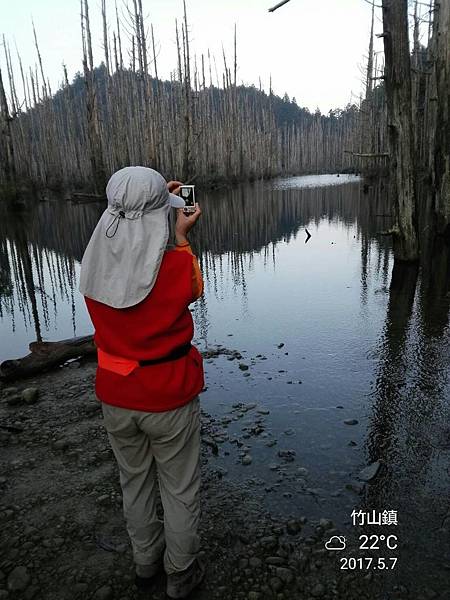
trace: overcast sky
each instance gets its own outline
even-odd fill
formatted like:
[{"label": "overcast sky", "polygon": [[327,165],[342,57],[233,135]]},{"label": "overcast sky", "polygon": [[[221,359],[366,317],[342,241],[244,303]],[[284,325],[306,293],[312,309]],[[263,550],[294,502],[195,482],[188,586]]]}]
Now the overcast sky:
[{"label": "overcast sky", "polygon": [[[234,24],[237,23],[238,43],[238,82],[257,85],[260,76],[264,88],[268,91],[270,75],[274,92],[282,96],[286,91],[291,98],[295,96],[298,104],[314,110],[318,107],[324,112],[336,107],[343,107],[362,90],[360,67],[364,62],[367,52],[370,27],[371,7],[365,0],[293,0],[272,14],[267,11],[278,0],[187,0],[190,37],[194,52],[199,55],[209,48],[215,56],[219,72],[222,68],[222,43],[231,63]],[[81,67],[80,11],[78,0],[22,0],[18,2],[3,3],[0,32],[6,36],[15,61],[15,43],[19,49],[24,65],[33,66],[36,61],[31,22],[34,18],[45,71],[54,91],[62,79],[62,63],[66,63],[70,79]],[[144,11],[148,16],[148,24],[153,23],[158,45],[158,68],[160,75],[167,77],[176,66],[175,19],[181,19],[183,9],[182,0],[143,0]],[[90,0],[90,11],[94,49],[94,61],[97,65],[103,59],[100,0]],[[114,0],[107,0],[108,20],[111,38],[115,27]],[[5,72],[3,51],[0,55],[0,65]],[[381,23],[377,18],[375,32],[381,32]],[[117,0],[120,14],[123,10],[123,0]]]}]

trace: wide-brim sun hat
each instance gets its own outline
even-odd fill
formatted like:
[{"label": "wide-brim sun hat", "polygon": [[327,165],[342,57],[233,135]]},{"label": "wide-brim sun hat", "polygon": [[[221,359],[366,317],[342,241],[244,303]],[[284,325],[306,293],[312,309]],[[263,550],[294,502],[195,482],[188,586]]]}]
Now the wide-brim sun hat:
[{"label": "wide-brim sun hat", "polygon": [[169,193],[166,181],[161,174],[152,169],[138,166],[124,168],[114,173],[109,180],[106,189],[108,206],[100,218],[82,258],[79,289],[83,295],[115,308],[126,308],[136,305],[146,297],[154,286],[169,236],[168,216],[171,207],[180,208],[185,206],[184,200],[176,195]]}]

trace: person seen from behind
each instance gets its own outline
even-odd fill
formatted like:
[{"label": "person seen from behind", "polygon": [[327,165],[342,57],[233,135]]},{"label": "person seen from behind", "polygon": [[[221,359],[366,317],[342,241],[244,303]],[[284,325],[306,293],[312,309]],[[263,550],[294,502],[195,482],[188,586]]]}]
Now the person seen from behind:
[{"label": "person seen from behind", "polygon": [[[180,182],[168,182],[154,169],[136,166],[123,168],[112,175],[106,187],[108,206],[100,218],[83,256],[79,288],[84,297],[95,331],[94,339],[98,354],[95,390],[102,407],[105,428],[118,465],[123,498],[124,517],[131,542],[136,573],[136,585],[141,589],[150,589],[155,577],[164,566],[167,577],[166,591],[169,598],[185,598],[201,583],[206,569],[199,559],[200,415],[199,394],[204,385],[202,356],[191,343],[194,331],[189,305],[203,294],[203,283],[196,257],[192,253],[187,236],[201,214],[198,204],[194,213],[188,215],[183,212],[184,200],[178,196]],[[164,522],[159,520],[156,513],[158,486],[164,512]],[[170,234],[171,206],[177,209],[173,241]]]}]

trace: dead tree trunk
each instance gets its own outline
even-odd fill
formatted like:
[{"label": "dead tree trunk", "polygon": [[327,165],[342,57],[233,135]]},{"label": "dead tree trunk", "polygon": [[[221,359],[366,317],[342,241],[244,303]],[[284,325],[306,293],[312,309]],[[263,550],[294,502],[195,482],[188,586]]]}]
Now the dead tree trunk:
[{"label": "dead tree trunk", "polygon": [[106,178],[100,132],[100,128],[98,110],[98,103],[95,86],[92,47],[88,6],[88,0],[81,1],[81,21],[83,48],[83,68],[86,93],[87,130],[91,168],[94,186],[96,193],[103,193],[106,182]]},{"label": "dead tree trunk", "polygon": [[391,186],[396,206],[398,228],[394,237],[394,255],[396,260],[407,261],[414,261],[418,259],[418,242],[416,222],[415,165],[413,145],[411,72],[408,29],[408,0],[382,0],[383,16],[383,33],[385,60],[385,81],[390,151],[390,164]]},{"label": "dead tree trunk", "polygon": [[9,112],[8,104],[4,88],[1,69],[0,70],[0,153],[0,158],[3,165],[3,172],[6,185],[9,186],[14,187],[16,182],[16,178],[14,156],[14,148],[12,139],[11,126],[12,117]]},{"label": "dead tree trunk", "polygon": [[434,163],[434,176],[435,208],[437,219],[437,232],[450,236],[450,2],[443,2],[436,4],[436,12],[435,16],[436,22],[436,53],[435,57],[436,87],[437,95],[436,102],[437,106]]}]

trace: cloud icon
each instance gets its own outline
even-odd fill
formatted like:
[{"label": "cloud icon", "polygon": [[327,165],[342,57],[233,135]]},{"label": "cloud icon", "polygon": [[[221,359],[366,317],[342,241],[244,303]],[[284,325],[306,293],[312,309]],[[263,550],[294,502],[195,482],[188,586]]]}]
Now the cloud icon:
[{"label": "cloud icon", "polygon": [[343,536],[331,536],[331,537],[325,544],[325,548],[328,550],[344,550],[346,546],[346,538]]}]

